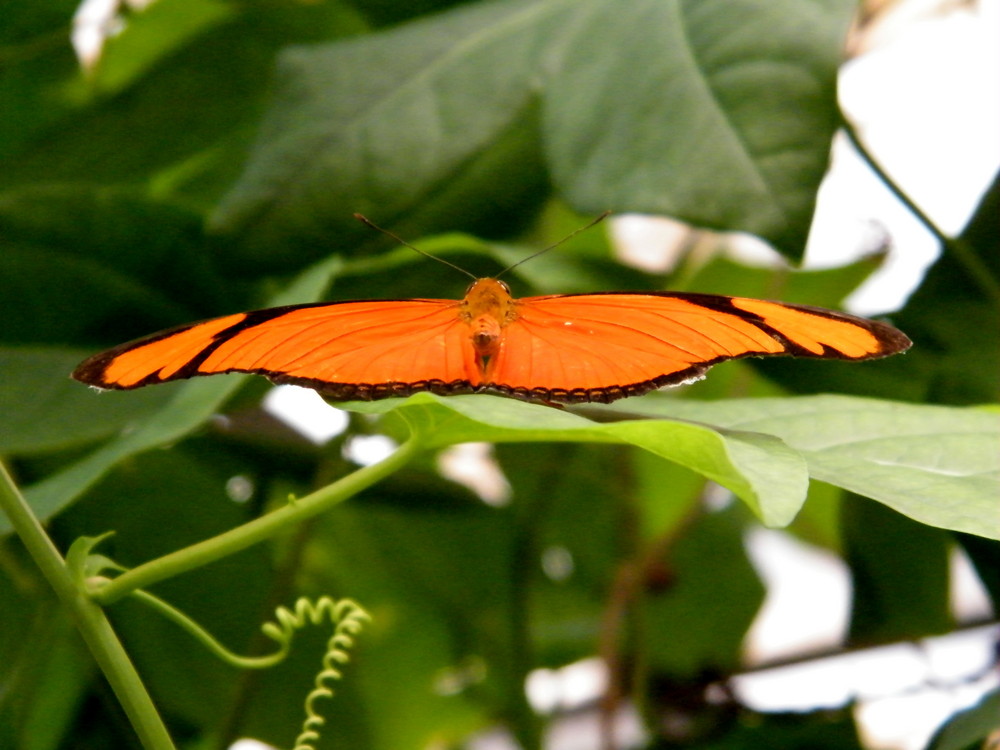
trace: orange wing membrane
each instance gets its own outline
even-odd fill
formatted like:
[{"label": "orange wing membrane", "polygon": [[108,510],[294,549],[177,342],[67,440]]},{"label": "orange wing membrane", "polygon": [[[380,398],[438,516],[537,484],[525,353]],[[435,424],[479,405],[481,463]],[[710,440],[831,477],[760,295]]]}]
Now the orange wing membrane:
[{"label": "orange wing membrane", "polygon": [[[905,351],[912,344],[904,334],[889,325],[818,308],[715,295],[668,293],[609,293],[526,298],[518,303],[518,318],[505,335],[506,356],[498,356],[491,374],[493,388],[517,397],[560,402],[606,402],[700,379],[712,365],[731,359],[780,355],[863,361]],[[525,383],[537,384],[524,392]]]},{"label": "orange wing membrane", "polygon": [[713,364],[741,357],[783,355],[862,361],[906,351],[912,342],[890,325],[817,308],[726,296],[673,293],[616,293],[565,295],[513,299],[504,283],[491,278],[474,281],[462,301],[423,299],[309,304],[242,313],[165,331],[90,357],[72,373],[77,380],[102,388],[125,389],[203,375],[236,372],[264,374],[275,383],[304,384],[335,400],[370,400],[428,391],[441,394],[491,392],[531,401],[571,403],[611,401],[700,378]]},{"label": "orange wing membrane", "polygon": [[85,360],[72,375],[78,380],[105,389],[126,389],[197,376],[235,372],[263,374],[274,382],[304,385],[339,400],[383,398],[426,390],[437,392],[469,392],[478,384],[475,365],[457,311],[461,303],[451,300],[403,300],[301,305],[255,311],[175,328],[120,346]]}]

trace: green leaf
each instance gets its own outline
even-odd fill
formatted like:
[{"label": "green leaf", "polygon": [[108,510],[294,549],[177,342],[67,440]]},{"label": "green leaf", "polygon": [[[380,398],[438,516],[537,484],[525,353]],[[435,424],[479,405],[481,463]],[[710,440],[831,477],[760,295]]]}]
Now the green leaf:
[{"label": "green leaf", "polygon": [[149,389],[134,393],[110,391],[98,398],[68,376],[88,352],[42,347],[2,347],[0,351],[0,370],[3,374],[4,385],[0,392],[0,411],[4,416],[4,428],[0,433],[0,454],[23,455],[59,450],[109,437],[131,425],[138,425],[162,407],[172,394],[169,389]]},{"label": "green leaf", "polygon": [[39,570],[35,569],[22,546],[5,545],[0,548],[0,608],[4,613],[0,636],[0,701],[0,746],[28,750],[55,750],[66,745],[69,736],[76,737],[74,723],[85,697],[87,687],[96,672],[96,667],[61,605],[51,594]]},{"label": "green leaf", "polygon": [[806,459],[811,477],[877,500],[922,523],[1000,540],[1000,518],[995,501],[1000,491],[1000,414],[991,410],[920,405],[831,395],[808,397],[697,402],[655,397],[613,405],[611,409],[651,416],[702,421],[725,428],[757,431],[777,436]]},{"label": "green leaf", "polygon": [[852,493],[845,493],[841,518],[844,555],[852,574],[852,594],[850,642],[858,646],[916,639],[946,632],[953,627],[949,604],[949,556],[952,536],[943,530],[917,523],[877,503],[871,502]]},{"label": "green leaf", "polygon": [[231,20],[239,6],[217,0],[156,0],[158,1],[125,16],[122,31],[107,40],[92,80],[94,87],[104,95],[110,95],[123,89],[135,82],[166,57],[191,43],[192,39],[215,26]]},{"label": "green leaf", "polygon": [[953,716],[936,734],[928,745],[926,750],[973,750],[973,748],[988,748],[988,738],[994,735],[998,728],[997,716],[1000,715],[1000,691],[995,690],[988,694],[976,705]]},{"label": "green leaf", "polygon": [[[243,236],[246,259],[258,262],[281,245],[283,262],[312,257],[334,235],[347,244],[360,235],[349,216],[358,209],[404,231],[409,221],[434,230],[446,216],[450,229],[511,203],[512,195],[534,192],[545,177],[535,159],[542,151],[556,186],[583,213],[607,210],[667,213],[708,227],[755,232],[795,257],[801,252],[836,122],[835,76],[853,4],[844,0],[797,0],[766,4],[712,0],[689,5],[675,0],[503,0],[458,8],[429,19],[356,40],[288,51],[281,60],[276,99],[264,122],[245,174],[215,212],[214,225]],[[466,183],[478,192],[455,204],[454,185]],[[440,205],[463,208],[444,215]]]},{"label": "green leaf", "polygon": [[87,341],[113,343],[177,323],[219,313],[231,298],[230,287],[209,265],[209,258],[218,243],[204,236],[201,216],[118,188],[103,188],[88,184],[57,185],[47,183],[0,193],[0,234],[5,244],[0,259],[0,300],[6,312],[3,338],[6,342],[55,343],[78,346]]},{"label": "green leaf", "polygon": [[748,504],[766,525],[781,526],[790,522],[804,500],[808,482],[801,458],[778,439],[766,434],[720,428],[685,421],[643,420],[600,424],[570,413],[504,398],[483,395],[442,397],[424,393],[415,395],[404,401],[362,403],[353,401],[344,408],[365,413],[390,413],[387,428],[397,431],[404,426],[420,436],[429,450],[465,442],[529,442],[550,441],[631,444],[690,468],[727,487]]},{"label": "green leaf", "polygon": [[[212,416],[221,406],[247,379],[239,374],[200,379],[181,384],[168,384],[158,387],[174,389],[174,396],[166,405],[136,430],[122,434],[68,467],[27,488],[25,494],[36,516],[44,520],[57,513],[83,492],[121,460],[158,446],[179,440]],[[273,306],[316,300],[340,267],[340,258],[333,258],[310,269],[285,291],[270,301]],[[0,535],[10,530],[7,518],[0,518]]]},{"label": "green leaf", "polygon": [[704,515],[683,532],[668,551],[664,560],[666,584],[648,589],[642,598],[642,612],[639,627],[645,629],[641,639],[647,650],[648,667],[654,676],[669,676],[680,680],[695,679],[705,672],[729,672],[738,668],[746,633],[764,599],[765,590],[747,556],[742,541],[745,524],[743,517],[730,509],[726,512]]},{"label": "green leaf", "polygon": [[[348,246],[367,232],[351,216],[357,210],[386,225],[413,211],[443,213],[428,207],[428,201],[450,202],[439,195],[481,168],[480,159],[490,162],[494,196],[516,193],[515,187],[538,181],[538,170],[518,145],[538,140],[536,134],[519,132],[532,119],[533,83],[539,74],[537,51],[568,5],[567,0],[544,3],[518,1],[475,4],[394,30],[344,42],[286,51],[280,58],[275,102],[270,107],[244,175],[215,211],[214,226],[241,233],[247,261],[261,261],[281,246],[284,256],[266,258],[271,262],[297,262],[335,238],[339,246]],[[496,210],[497,199],[484,204],[485,186],[458,211],[445,212],[431,228],[468,229],[469,221],[454,221],[469,211]],[[504,157],[497,162],[487,153],[496,148]],[[502,145],[511,131],[517,133],[510,146]],[[404,235],[414,233],[396,225]],[[292,238],[299,245],[286,248]]]},{"label": "green leaf", "polygon": [[655,0],[596,0],[575,6],[565,19],[567,34],[552,44],[560,49],[544,100],[544,131],[554,180],[576,209],[593,212],[608,208],[671,215],[700,226],[757,233],[794,258],[800,257],[837,120],[835,81],[845,35],[855,7],[852,2],[770,2],[712,0],[690,3]]},{"label": "green leaf", "polygon": [[[309,43],[363,30],[364,26],[347,3],[226,3],[210,6],[208,0],[168,0],[164,8],[152,7],[132,18],[121,38],[110,43],[106,68],[98,71],[96,83],[85,79],[74,59],[69,40],[72,4],[48,37],[14,59],[10,74],[0,81],[0,109],[18,113],[0,122],[0,148],[5,158],[0,181],[4,186],[37,183],[40,174],[50,181],[92,181],[103,184],[147,185],[155,179],[159,197],[181,199],[209,206],[236,175],[263,101],[269,92],[270,73],[277,50],[293,43]],[[11,151],[3,137],[12,124]],[[18,126],[30,128],[30,138],[20,134]]]}]

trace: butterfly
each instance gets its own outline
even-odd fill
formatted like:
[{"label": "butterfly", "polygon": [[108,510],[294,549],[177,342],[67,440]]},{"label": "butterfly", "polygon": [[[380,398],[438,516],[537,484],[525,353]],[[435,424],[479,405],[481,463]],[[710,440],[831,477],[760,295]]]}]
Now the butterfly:
[{"label": "butterfly", "polygon": [[307,386],[334,400],[367,400],[406,396],[423,390],[442,395],[487,392],[529,401],[552,403],[608,402],[699,379],[712,365],[731,359],[778,355],[859,361],[900,353],[912,346],[908,336],[887,324],[819,308],[757,299],[693,293],[649,292],[614,292],[513,298],[507,285],[495,277],[474,280],[461,300],[433,299],[372,300],[294,305],[234,314],[167,330],[87,358],[72,374],[78,381],[104,389],[128,389],[198,376],[236,372],[262,374],[275,383]]}]

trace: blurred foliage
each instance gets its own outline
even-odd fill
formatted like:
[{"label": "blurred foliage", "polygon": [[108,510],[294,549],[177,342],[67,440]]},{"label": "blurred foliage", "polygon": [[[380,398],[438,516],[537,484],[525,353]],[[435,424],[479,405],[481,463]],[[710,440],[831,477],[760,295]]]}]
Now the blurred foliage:
[{"label": "blurred foliage", "polygon": [[[843,0],[702,0],[336,1],[158,0],[145,11],[127,11],[93,69],[83,72],[68,43],[75,2],[7,0],[0,35],[0,292],[5,318],[0,331],[0,453],[62,551],[81,535],[117,532],[100,550],[130,567],[239,525],[356,469],[344,447],[374,430],[398,435],[405,419],[427,428],[432,452],[332,513],[154,589],[241,653],[267,650],[258,625],[301,594],[351,597],[375,618],[325,713],[330,719],[320,748],[456,748],[499,725],[526,748],[537,747],[556,717],[535,713],[524,693],[528,674],[599,655],[609,667],[610,687],[601,713],[628,700],[640,710],[648,748],[859,748],[849,708],[793,715],[756,713],[725,688],[744,667],[744,640],[765,593],[744,549],[745,534],[759,523],[786,524],[810,495],[789,532],[843,556],[855,579],[851,643],[869,645],[948,632],[948,551],[962,544],[997,602],[996,411],[960,407],[1000,401],[1000,339],[995,292],[1000,276],[997,184],[894,321],[916,341],[907,356],[859,365],[788,360],[722,365],[705,383],[616,405],[560,411],[484,397],[374,404],[325,446],[309,443],[260,409],[263,384],[234,376],[99,397],[66,377],[84,354],[168,326],[243,309],[327,298],[458,296],[465,280],[353,222],[355,210],[477,274],[489,274],[568,234],[600,210],[667,214],[704,228],[757,233],[792,261],[800,257],[837,120],[835,79],[853,3]],[[133,732],[109,689],[17,538],[0,538],[0,748],[39,750],[136,747]],[[217,748],[245,735],[286,747],[296,732],[327,633],[304,633],[286,663],[266,672],[238,672],[204,653],[177,627],[128,599],[108,610],[179,747]],[[519,294],[670,287],[835,306],[878,265],[878,257],[823,272],[751,268],[721,256],[684,258],[671,274],[645,273],[620,265],[599,228],[511,274]],[[439,472],[439,451],[462,440],[487,440],[508,483],[506,499],[491,505]],[[934,747],[964,747],[988,733],[995,696],[942,732]],[[876,401],[787,398],[822,392],[904,400],[912,405]],[[712,503],[720,491],[706,476],[728,487],[747,503]]]}]

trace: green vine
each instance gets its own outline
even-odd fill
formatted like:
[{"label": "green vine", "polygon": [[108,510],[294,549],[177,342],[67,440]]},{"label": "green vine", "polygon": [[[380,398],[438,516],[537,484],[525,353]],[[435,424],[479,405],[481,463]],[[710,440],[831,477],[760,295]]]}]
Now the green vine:
[{"label": "green vine", "polygon": [[[371,618],[359,604],[349,599],[334,600],[326,595],[315,600],[300,596],[292,609],[282,606],[276,608],[274,621],[265,622],[261,628],[263,633],[278,644],[278,650],[273,654],[257,657],[241,656],[229,650],[190,617],[158,597],[141,590],[132,592],[131,596],[141,601],[181,627],[216,656],[227,663],[240,668],[260,669],[274,666],[285,658],[290,651],[295,632],[309,625],[320,625],[327,619],[335,626],[322,661],[322,668],[316,676],[313,690],[307,696],[304,704],[306,716],[301,732],[296,739],[293,750],[315,750],[315,744],[320,738],[319,731],[326,721],[314,705],[322,698],[332,698],[334,694],[332,683],[342,678],[341,667],[349,661],[349,649],[354,646],[354,638]],[[104,581],[92,579],[93,585],[101,585]]]},{"label": "green vine", "polygon": [[85,539],[75,544],[66,560],[62,557],[12,480],[4,466],[0,462],[0,509],[7,514],[15,531],[68,612],[114,692],[146,750],[174,750],[174,745],[150,697],[103,610],[84,593],[82,577],[87,572],[81,562],[86,556],[87,547],[101,540]]},{"label": "green vine", "polygon": [[[395,452],[381,462],[360,469],[290,504],[221,534],[128,570],[106,557],[91,552],[107,535],[77,538],[64,559],[46,533],[4,467],[0,462],[0,508],[72,618],[124,709],[144,748],[151,750],[174,750],[174,745],[158,712],[102,608],[132,594],[179,624],[223,660],[243,668],[263,668],[281,661],[288,652],[292,631],[308,623],[317,624],[326,616],[336,624],[316,686],[306,700],[307,717],[297,747],[304,750],[324,721],[313,706],[318,698],[333,695],[329,683],[340,676],[337,666],[347,661],[347,651],[367,614],[353,602],[322,599],[314,604],[308,600],[297,601],[294,611],[279,607],[275,616],[279,624],[269,623],[265,631],[273,638],[278,634],[279,652],[265,657],[244,657],[231,653],[190,618],[141,588],[221,558],[269,538],[281,530],[326,511],[406,465],[423,448],[424,440],[415,432]],[[119,573],[110,578],[105,571]]]},{"label": "green vine", "polygon": [[356,470],[338,480],[286,505],[220,534],[137,566],[91,590],[91,598],[97,603],[106,606],[133,592],[174,576],[200,567],[270,538],[282,530],[328,510],[395,472],[404,466],[423,449],[425,441],[421,435],[415,432],[399,448],[382,461]]}]

